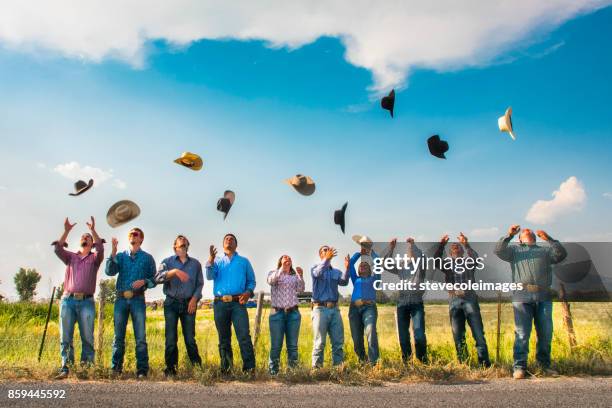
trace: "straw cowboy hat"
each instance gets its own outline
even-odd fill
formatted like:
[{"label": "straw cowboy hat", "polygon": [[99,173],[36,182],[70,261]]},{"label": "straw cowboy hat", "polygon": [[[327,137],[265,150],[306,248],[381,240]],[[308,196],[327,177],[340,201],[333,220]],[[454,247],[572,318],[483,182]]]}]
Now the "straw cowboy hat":
[{"label": "straw cowboy hat", "polygon": [[117,202],[111,206],[107,213],[107,221],[110,226],[114,228],[122,225],[136,218],[140,215],[140,209],[137,204],[129,200],[122,200]]},{"label": "straw cowboy hat", "polygon": [[345,232],[345,213],[348,205],[347,201],[342,207],[341,209],[335,211],[334,214],[334,222],[335,224],[340,226],[343,233]]},{"label": "straw cowboy hat", "polygon": [[352,240],[356,243],[361,246],[370,247],[373,245],[373,242],[368,236],[364,235],[352,235]]},{"label": "straw cowboy hat", "polygon": [[173,161],[178,164],[188,168],[195,171],[201,170],[203,166],[203,162],[202,158],[198,155],[194,153],[189,152],[185,152],[179,157]]},{"label": "straw cowboy hat", "polygon": [[299,193],[306,196],[309,196],[313,194],[316,188],[315,183],[311,177],[298,174],[290,178],[285,180],[286,183],[290,185]]},{"label": "straw cowboy hat", "polygon": [[223,197],[218,200],[217,205],[217,210],[224,213],[224,220],[225,220],[235,200],[235,194],[234,192],[230,190],[226,190]]},{"label": "straw cowboy hat", "polygon": [[392,118],[393,118],[394,107],[395,97],[395,92],[393,88],[390,93],[386,96],[381,99],[381,107],[384,109],[389,111]]},{"label": "straw cowboy hat", "polygon": [[510,106],[506,111],[504,115],[498,118],[498,126],[501,132],[508,132],[512,139],[516,141],[515,135],[513,129],[512,121],[511,117],[512,113],[512,109]]},{"label": "straw cowboy hat", "polygon": [[69,193],[70,196],[76,196],[80,195],[88,190],[92,187],[94,183],[94,179],[90,179],[88,183],[82,180],[78,180],[74,185],[75,191],[75,193]]},{"label": "straw cowboy hat", "polygon": [[429,150],[432,155],[441,159],[446,159],[445,154],[449,149],[448,142],[440,139],[439,135],[434,135],[427,139],[427,142]]}]

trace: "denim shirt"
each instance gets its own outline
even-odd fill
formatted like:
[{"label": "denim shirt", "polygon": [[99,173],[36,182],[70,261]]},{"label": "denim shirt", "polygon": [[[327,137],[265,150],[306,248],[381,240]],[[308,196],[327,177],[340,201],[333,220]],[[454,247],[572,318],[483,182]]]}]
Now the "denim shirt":
[{"label": "denim shirt", "polygon": [[[194,297],[199,301],[202,297],[202,291],[204,283],[202,268],[201,264],[197,259],[187,256],[185,263],[182,263],[179,256],[175,255],[167,258],[163,260],[158,269],[155,279],[156,283],[163,283],[163,292],[167,296],[179,299],[189,299]],[[185,272],[190,276],[188,282],[183,282],[177,277],[167,280],[167,273],[173,269],[178,269]]]},{"label": "denim shirt", "polygon": [[325,260],[311,268],[311,275],[313,279],[313,291],[312,300],[318,302],[337,302],[339,297],[338,286],[347,286],[349,280],[348,271],[342,272],[339,270],[332,267],[329,260]]}]

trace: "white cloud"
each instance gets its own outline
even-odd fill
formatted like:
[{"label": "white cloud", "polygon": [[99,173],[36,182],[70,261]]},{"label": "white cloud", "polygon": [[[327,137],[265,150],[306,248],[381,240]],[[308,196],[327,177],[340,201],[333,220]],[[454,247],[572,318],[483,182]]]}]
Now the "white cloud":
[{"label": "white cloud", "polygon": [[87,181],[90,179],[94,179],[94,186],[99,185],[109,180],[113,180],[112,186],[120,189],[124,189],[128,186],[124,181],[114,177],[113,170],[102,170],[102,169],[86,165],[82,166],[77,162],[73,161],[64,164],[60,164],[53,168],[53,171],[73,181],[82,180]]},{"label": "white cloud", "polygon": [[472,230],[469,234],[468,238],[472,240],[488,240],[495,239],[499,238],[499,227],[488,227],[486,228],[476,228]]},{"label": "white cloud", "polygon": [[127,185],[128,184],[124,181],[120,179],[114,179],[113,184],[113,186],[119,189],[126,189]]},{"label": "white cloud", "polygon": [[581,210],[584,206],[587,198],[586,193],[582,184],[575,176],[571,176],[560,185],[559,189],[552,193],[553,198],[550,200],[539,200],[534,203],[529,210],[526,216],[527,221],[539,224],[546,224],[551,222],[563,215]]},{"label": "white cloud", "polygon": [[604,194],[603,192],[603,197],[609,199],[611,199],[612,201],[612,192],[605,192]]},{"label": "white cloud", "polygon": [[0,41],[11,47],[31,51],[42,49],[57,51],[69,57],[97,62],[109,57],[123,60],[139,68],[146,60],[144,45],[147,40],[163,39],[176,46],[184,46],[201,39],[263,40],[271,47],[296,48],[314,41],[321,36],[338,37],[346,48],[345,58],[350,64],[370,70],[374,78],[373,90],[382,92],[393,86],[402,86],[412,68],[423,67],[440,71],[486,64],[505,51],[550,31],[570,19],[611,4],[611,0],[552,0],[544,1],[522,0],[441,0],[434,2],[415,0],[384,2],[369,0],[312,0],[294,1],[274,0],[221,2],[212,0],[103,0],[92,1],[62,0],[43,2],[8,0],[0,3]]}]

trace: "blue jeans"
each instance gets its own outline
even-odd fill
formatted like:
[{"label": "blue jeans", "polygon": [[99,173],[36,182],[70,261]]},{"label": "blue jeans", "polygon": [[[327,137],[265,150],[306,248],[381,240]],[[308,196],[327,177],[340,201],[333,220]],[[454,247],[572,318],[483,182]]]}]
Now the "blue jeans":
[{"label": "blue jeans", "polygon": [[535,326],[537,336],[536,351],[536,359],[543,368],[549,368],[551,363],[551,345],[553,333],[552,306],[552,301],[534,301],[530,302],[513,302],[515,325],[514,362],[514,369],[522,368],[526,370],[529,350],[529,343],[532,326],[532,321]]},{"label": "blue jeans", "polygon": [[281,311],[271,312],[269,317],[270,337],[270,344],[271,346],[269,358],[269,370],[271,374],[276,374],[279,370],[280,356],[283,344],[283,338],[286,338],[287,358],[288,366],[293,367],[297,366],[298,362],[298,340],[301,322],[301,315],[298,309],[290,312]]},{"label": "blue jeans", "polygon": [[323,366],[324,358],[324,353],[327,335],[329,334],[332,348],[332,361],[333,365],[338,365],[342,363],[344,359],[344,330],[342,318],[338,307],[330,308],[321,306],[313,307],[312,314],[312,321],[314,344],[312,354],[312,366],[316,368]]},{"label": "blue jeans", "polygon": [[427,344],[425,330],[425,315],[424,306],[422,302],[419,303],[411,303],[397,307],[397,315],[399,338],[402,355],[402,360],[407,363],[412,353],[410,338],[410,324],[411,318],[413,323],[413,333],[414,337],[416,358],[425,363],[427,359],[426,351],[427,349]]},{"label": "blue jeans", "polygon": [[62,369],[67,371],[67,366],[74,363],[74,354],[73,339],[75,322],[78,324],[82,347],[80,363],[94,363],[94,334],[95,304],[94,299],[90,298],[79,300],[72,298],[65,297],[61,300],[60,309],[61,356],[62,360]]},{"label": "blue jeans", "polygon": [[487,345],[484,333],[484,329],[478,301],[476,297],[463,298],[452,295],[449,305],[449,312],[452,331],[458,359],[460,362],[464,362],[468,356],[466,340],[466,320],[471,330],[472,334],[475,341],[479,364],[489,366],[490,362]]},{"label": "blue jeans", "polygon": [[220,363],[221,371],[225,372],[229,371],[233,364],[233,353],[231,343],[231,326],[233,325],[243,361],[243,371],[248,371],[255,368],[255,356],[250,334],[248,313],[245,306],[236,301],[225,303],[221,301],[215,301],[213,305],[215,323],[219,339],[219,345]]},{"label": "blue jeans", "polygon": [[[376,304],[357,306],[351,304],[348,315],[352,338],[354,346],[354,350],[361,362],[365,362],[367,357],[370,363],[376,364],[379,358],[379,350],[377,332],[377,316],[378,316]],[[364,343],[364,334],[367,339],[368,345],[368,354],[366,358]]]},{"label": "blue jeans", "polygon": [[112,370],[121,372],[123,367],[123,363],[125,351],[125,338],[128,319],[131,316],[136,345],[135,345],[137,369],[137,374],[147,374],[149,369],[148,358],[148,351],[146,339],[146,308],[144,296],[140,296],[129,299],[126,299],[118,297],[114,305],[114,329],[115,333],[112,351]]},{"label": "blue jeans", "polygon": [[166,297],[164,304],[165,330],[165,361],[167,370],[175,373],[178,362],[178,349],[177,345],[178,337],[178,322],[180,319],[183,336],[187,352],[190,362],[194,365],[201,365],[201,362],[195,337],[196,313],[191,314],[187,312],[189,299],[178,299]]}]

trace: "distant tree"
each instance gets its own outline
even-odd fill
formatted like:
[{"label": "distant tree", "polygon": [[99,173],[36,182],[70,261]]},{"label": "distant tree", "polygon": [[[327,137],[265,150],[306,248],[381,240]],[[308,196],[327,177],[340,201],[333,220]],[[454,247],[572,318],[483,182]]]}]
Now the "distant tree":
[{"label": "distant tree", "polygon": [[31,301],[36,294],[36,287],[42,276],[34,269],[30,269],[20,268],[18,273],[14,277],[14,281],[16,288],[20,301]]},{"label": "distant tree", "polygon": [[100,290],[98,296],[99,299],[104,298],[105,303],[114,303],[116,299],[116,278],[111,278],[109,279],[101,280],[99,283]]}]

